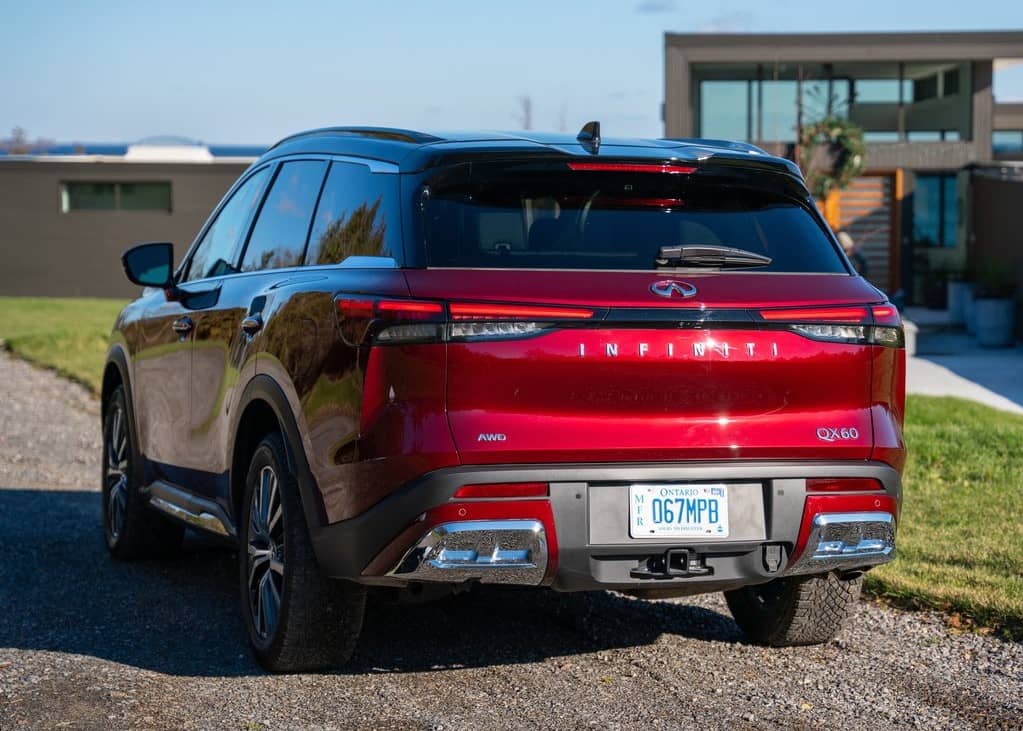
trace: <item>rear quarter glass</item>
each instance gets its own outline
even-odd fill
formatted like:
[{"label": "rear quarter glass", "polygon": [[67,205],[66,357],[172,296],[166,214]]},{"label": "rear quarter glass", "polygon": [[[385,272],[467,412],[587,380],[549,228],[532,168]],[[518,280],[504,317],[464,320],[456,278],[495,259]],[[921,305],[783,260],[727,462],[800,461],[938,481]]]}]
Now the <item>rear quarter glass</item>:
[{"label": "rear quarter glass", "polygon": [[571,170],[568,162],[526,163],[478,163],[455,166],[423,179],[418,191],[418,206],[427,267],[614,270],[653,270],[660,247],[705,244],[734,247],[771,257],[770,265],[745,270],[754,272],[848,274],[848,270],[819,217],[812,212],[806,193],[779,174],[743,171],[737,175],[695,167],[694,172],[664,172],[658,163],[645,172],[640,165],[623,170]]}]

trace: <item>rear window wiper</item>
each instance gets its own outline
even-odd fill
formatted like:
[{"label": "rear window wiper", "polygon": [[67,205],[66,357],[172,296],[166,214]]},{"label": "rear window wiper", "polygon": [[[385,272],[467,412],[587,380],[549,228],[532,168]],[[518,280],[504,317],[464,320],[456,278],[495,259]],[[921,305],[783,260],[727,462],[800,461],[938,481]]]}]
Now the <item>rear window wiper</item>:
[{"label": "rear window wiper", "polygon": [[769,265],[772,261],[770,257],[739,248],[705,244],[699,245],[665,246],[660,247],[655,263],[658,268],[690,267],[731,268],[760,267]]}]

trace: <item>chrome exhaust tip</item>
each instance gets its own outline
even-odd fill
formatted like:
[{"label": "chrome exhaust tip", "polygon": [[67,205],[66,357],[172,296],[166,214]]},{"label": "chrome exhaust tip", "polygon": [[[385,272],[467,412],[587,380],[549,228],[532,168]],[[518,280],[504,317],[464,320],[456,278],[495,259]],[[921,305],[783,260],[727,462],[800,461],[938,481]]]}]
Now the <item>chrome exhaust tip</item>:
[{"label": "chrome exhaust tip", "polygon": [[459,583],[467,581],[495,584],[539,585],[545,576],[548,562],[548,546],[543,522],[536,520],[486,520],[449,522],[435,526],[414,546],[408,551],[388,575],[412,581]]},{"label": "chrome exhaust tip", "polygon": [[888,562],[895,557],[895,524],[893,515],[886,512],[864,512],[860,513],[823,513],[815,516],[806,545],[802,553],[786,571],[785,575],[817,573],[833,570],[863,568]]}]

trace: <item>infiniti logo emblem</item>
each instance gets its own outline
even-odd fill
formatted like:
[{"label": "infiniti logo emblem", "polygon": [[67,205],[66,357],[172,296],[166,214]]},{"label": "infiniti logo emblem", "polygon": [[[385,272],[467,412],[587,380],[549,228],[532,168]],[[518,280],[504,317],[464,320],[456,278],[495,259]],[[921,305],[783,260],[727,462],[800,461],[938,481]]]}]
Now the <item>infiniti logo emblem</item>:
[{"label": "infiniti logo emblem", "polygon": [[694,296],[697,291],[696,287],[690,283],[676,280],[661,280],[650,285],[651,292],[662,297],[669,298],[676,296],[687,298]]}]

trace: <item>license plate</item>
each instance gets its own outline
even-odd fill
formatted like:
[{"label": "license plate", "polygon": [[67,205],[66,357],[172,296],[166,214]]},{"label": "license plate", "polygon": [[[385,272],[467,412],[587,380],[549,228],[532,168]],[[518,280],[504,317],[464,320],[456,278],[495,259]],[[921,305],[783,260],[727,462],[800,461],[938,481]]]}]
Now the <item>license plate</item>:
[{"label": "license plate", "polygon": [[724,484],[674,485],[641,484],[629,486],[630,535],[635,538],[685,537],[698,538],[719,537],[724,538],[729,535],[728,512],[728,491]]}]

